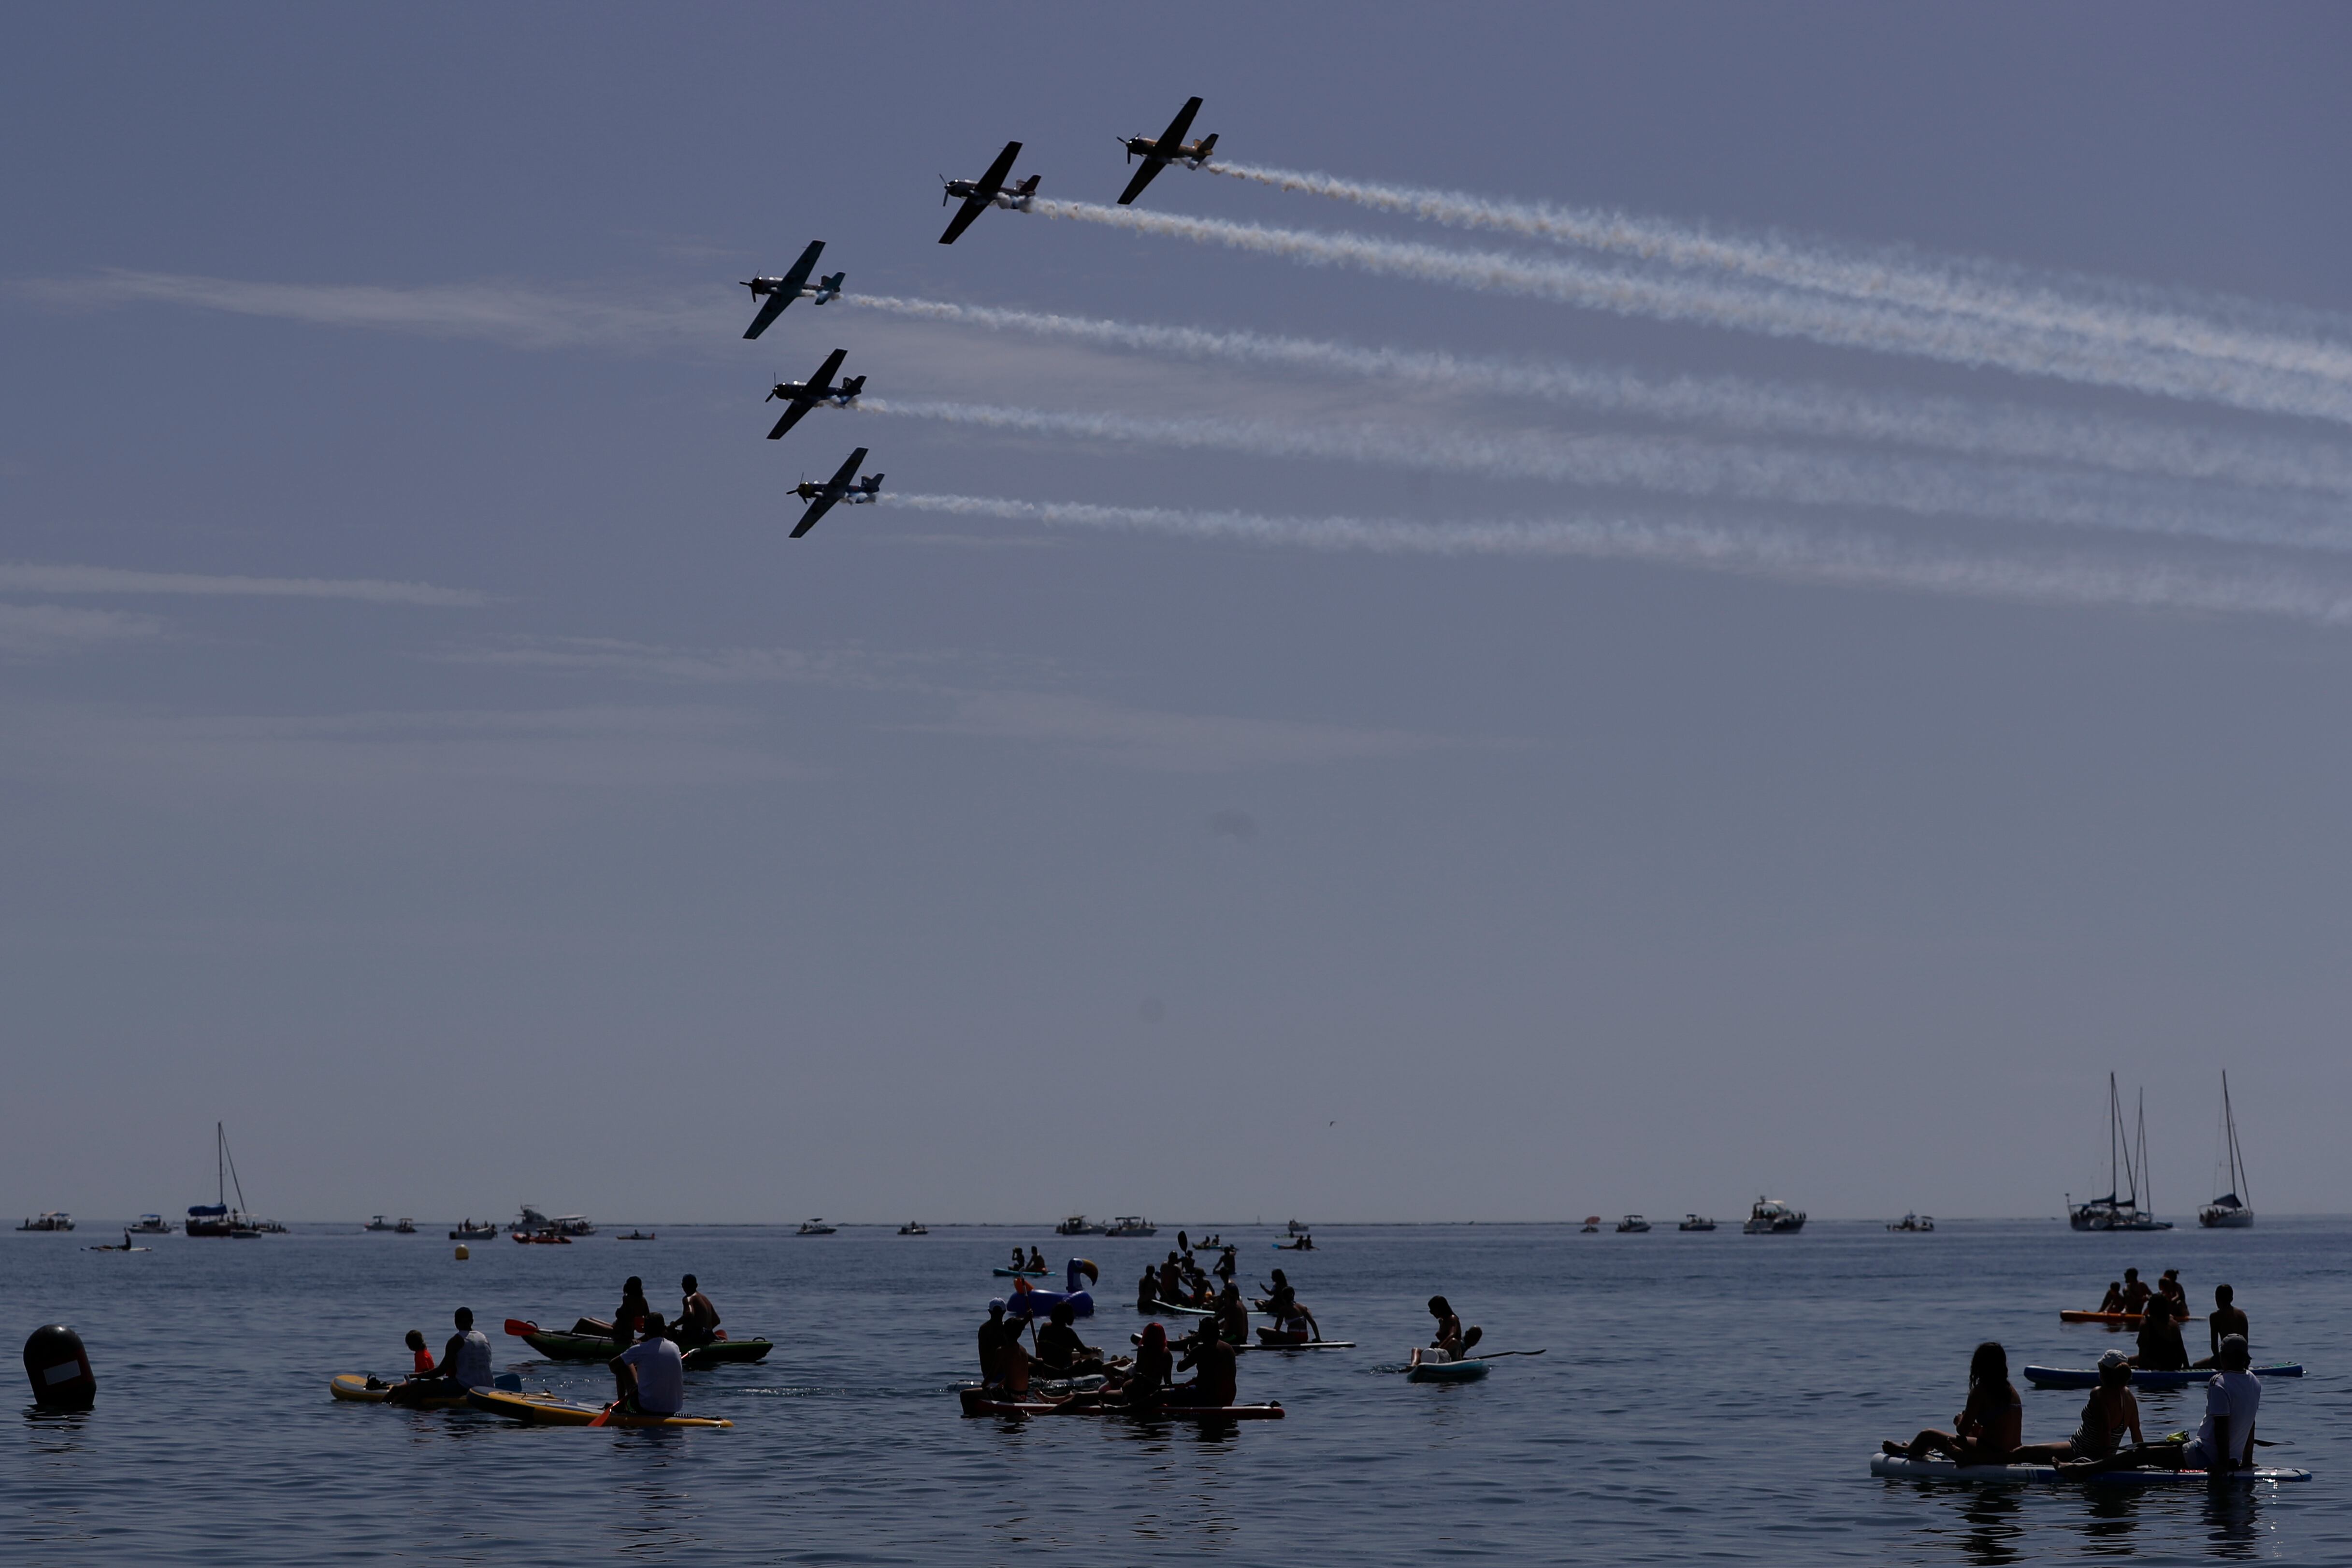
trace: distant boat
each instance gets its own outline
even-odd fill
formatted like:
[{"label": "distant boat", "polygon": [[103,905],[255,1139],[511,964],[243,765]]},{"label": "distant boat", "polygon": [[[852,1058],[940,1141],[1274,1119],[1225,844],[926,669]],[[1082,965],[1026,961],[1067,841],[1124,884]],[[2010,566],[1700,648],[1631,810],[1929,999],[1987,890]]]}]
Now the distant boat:
[{"label": "distant boat", "polygon": [[461,1222],[461,1226],[448,1233],[449,1239],[463,1240],[495,1239],[499,1233],[499,1226],[494,1222],[485,1221],[478,1225],[468,1218]]},{"label": "distant boat", "polygon": [[[189,1206],[184,1229],[186,1236],[255,1239],[266,1232],[284,1232],[285,1227],[274,1221],[262,1220],[247,1210],[232,1153],[226,1147],[225,1124],[216,1121],[216,1202],[211,1206]],[[237,1195],[237,1204],[233,1207],[226,1203],[226,1194],[233,1189]]]},{"label": "distant boat", "polygon": [[70,1232],[75,1227],[69,1215],[64,1211],[47,1211],[36,1218],[25,1220],[18,1228],[20,1231],[58,1232]]},{"label": "distant boat", "polygon": [[395,1228],[394,1225],[383,1215],[379,1214],[374,1216],[362,1228],[364,1231],[374,1232],[380,1231],[388,1232]]},{"label": "distant boat", "polygon": [[131,1234],[157,1235],[170,1233],[171,1226],[158,1214],[142,1214],[129,1228]]},{"label": "distant boat", "polygon": [[1887,1223],[1886,1229],[1895,1232],[1932,1232],[1935,1228],[1934,1218],[1907,1212],[1901,1221]]},{"label": "distant boat", "polygon": [[1287,1222],[1287,1234],[1294,1237],[1308,1234],[1311,1229],[1310,1226],[1293,1218]]},{"label": "distant boat", "polygon": [[1070,1215],[1055,1227],[1055,1234],[1063,1236],[1076,1236],[1102,1234],[1103,1227],[1088,1224],[1086,1215]]},{"label": "distant boat", "polygon": [[1801,1230],[1807,1217],[1780,1200],[1759,1196],[1743,1227],[1744,1234],[1790,1234]]},{"label": "distant boat", "polygon": [[1689,1232],[1714,1231],[1717,1227],[1712,1218],[1700,1216],[1695,1213],[1688,1213],[1677,1228],[1679,1231]]},{"label": "distant boat", "polygon": [[2222,1075],[2227,1169],[2225,1176],[2228,1190],[2199,1210],[2200,1226],[2206,1228],[2248,1228],[2253,1223],[2253,1212],[2243,1196],[2247,1187],[2225,1071]]},{"label": "distant boat", "polygon": [[537,1231],[551,1230],[566,1237],[582,1237],[594,1234],[594,1228],[585,1217],[579,1215],[550,1217],[526,1203],[520,1207],[520,1218],[514,1228],[522,1231]]},{"label": "distant boat", "polygon": [[1639,1214],[1627,1214],[1615,1228],[1617,1233],[1649,1233],[1653,1228],[1650,1222]]},{"label": "distant boat", "polygon": [[919,1221],[910,1220],[898,1228],[898,1234],[901,1236],[926,1236],[929,1233],[927,1228]]},{"label": "distant boat", "polygon": [[1113,1224],[1103,1232],[1109,1237],[1155,1237],[1157,1228],[1145,1217],[1138,1216],[1117,1217]]},{"label": "distant boat", "polygon": [[826,1223],[820,1218],[813,1218],[802,1223],[795,1234],[802,1236],[824,1236],[835,1234],[838,1228]]},{"label": "distant boat", "polygon": [[412,1235],[417,1233],[415,1225],[412,1218],[402,1217],[394,1227],[394,1233]]},{"label": "distant boat", "polygon": [[2148,1231],[2171,1228],[2170,1222],[2159,1220],[2140,1205],[2148,1195],[2143,1092],[2138,1111],[2137,1149],[2131,1136],[2126,1133],[2120,1113],[2120,1100],[2115,1074],[2110,1072],[2110,1194],[2074,1206],[2069,1193],[2067,1207],[2070,1228],[2079,1231]]}]

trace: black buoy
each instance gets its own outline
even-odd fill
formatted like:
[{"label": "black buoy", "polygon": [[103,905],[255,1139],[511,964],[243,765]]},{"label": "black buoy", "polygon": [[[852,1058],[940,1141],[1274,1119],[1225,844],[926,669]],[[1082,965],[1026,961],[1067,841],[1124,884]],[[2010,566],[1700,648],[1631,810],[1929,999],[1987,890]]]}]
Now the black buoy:
[{"label": "black buoy", "polygon": [[24,1360],[37,1406],[51,1410],[89,1409],[94,1404],[96,1383],[83,1342],[69,1326],[50,1323],[36,1330],[24,1345]]}]

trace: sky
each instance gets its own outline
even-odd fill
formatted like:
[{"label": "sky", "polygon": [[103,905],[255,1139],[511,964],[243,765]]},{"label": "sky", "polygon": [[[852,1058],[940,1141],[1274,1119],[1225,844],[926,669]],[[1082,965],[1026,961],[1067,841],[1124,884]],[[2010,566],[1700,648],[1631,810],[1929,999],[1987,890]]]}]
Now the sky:
[{"label": "sky", "polygon": [[[1762,1192],[1823,1216],[2040,1215],[2105,1187],[2106,1074],[2146,1101],[2152,1199],[2177,1218],[2209,1196],[2226,1068],[2258,1212],[2352,1210],[2343,1145],[2352,796],[2352,214],[2340,198],[2352,14],[2329,6],[1943,5],[1319,6],[163,6],[14,8],[0,32],[0,1203],[100,1219],[211,1200],[214,1122],[226,1122],[250,1205],[289,1220],[574,1210],[622,1220],[1510,1219],[1742,1212]],[[1012,139],[1041,199],[940,246],[941,177],[973,176]],[[1208,171],[1171,167],[1124,214],[1119,135],[1155,134],[1189,94],[1220,141]],[[748,291],[819,237],[848,291],[744,341]],[[867,393],[769,444],[763,392],[839,347]],[[885,495],[793,540],[793,486],[858,447]]]}]

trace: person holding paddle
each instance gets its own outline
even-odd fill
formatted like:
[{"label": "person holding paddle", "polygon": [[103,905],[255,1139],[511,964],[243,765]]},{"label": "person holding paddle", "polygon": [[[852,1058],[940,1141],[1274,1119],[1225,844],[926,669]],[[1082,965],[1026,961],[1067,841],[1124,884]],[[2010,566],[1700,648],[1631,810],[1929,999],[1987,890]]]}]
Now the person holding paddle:
[{"label": "person holding paddle", "polygon": [[644,1334],[637,1343],[611,1359],[607,1365],[616,1379],[616,1403],[624,1413],[659,1416],[675,1416],[683,1406],[683,1355],[677,1344],[664,1334],[665,1323],[658,1312],[647,1312],[644,1318]]}]

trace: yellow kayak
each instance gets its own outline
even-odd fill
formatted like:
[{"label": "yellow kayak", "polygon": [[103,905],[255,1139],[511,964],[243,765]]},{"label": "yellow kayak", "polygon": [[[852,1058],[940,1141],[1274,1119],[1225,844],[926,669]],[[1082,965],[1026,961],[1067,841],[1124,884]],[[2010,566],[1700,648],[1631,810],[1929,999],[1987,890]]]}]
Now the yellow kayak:
[{"label": "yellow kayak", "polygon": [[[467,1396],[473,1407],[531,1424],[585,1427],[594,1422],[604,1406],[561,1399],[550,1394],[512,1393],[477,1387]],[[615,1410],[604,1424],[610,1427],[731,1427],[730,1420],[679,1415],[663,1416],[625,1414]]]},{"label": "yellow kayak", "polygon": [[[336,1375],[331,1382],[331,1394],[334,1400],[385,1404],[395,1385],[383,1383],[367,1375],[348,1374]],[[467,1403],[463,1394],[441,1396],[404,1404],[404,1408],[448,1408],[462,1407]]]}]

